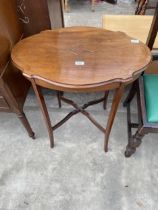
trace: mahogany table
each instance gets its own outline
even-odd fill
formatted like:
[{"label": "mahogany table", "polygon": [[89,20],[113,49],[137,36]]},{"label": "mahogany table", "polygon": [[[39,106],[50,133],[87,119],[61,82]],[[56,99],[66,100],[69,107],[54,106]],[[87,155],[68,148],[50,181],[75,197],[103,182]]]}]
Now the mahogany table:
[{"label": "mahogany table", "polygon": [[[48,130],[50,141],[50,146],[53,147],[54,143],[53,131],[60,126],[71,117],[79,112],[88,117],[89,120],[105,134],[105,139],[104,150],[108,152],[108,140],[119,102],[123,93],[124,86],[136,80],[149,64],[151,60],[151,53],[147,46],[138,40],[133,39],[122,32],[114,32],[103,29],[90,27],[71,27],[69,28],[57,29],[44,31],[38,34],[22,40],[13,48],[11,57],[13,62],[21,71],[26,78],[31,81],[34,90],[37,98]],[[71,112],[62,120],[52,127],[46,105],[41,91],[41,87],[47,88],[59,91],[78,92],[90,92],[107,91],[115,89],[115,92],[110,113],[108,119],[106,128],[99,124],[85,109],[89,106],[100,102],[104,100],[104,97],[98,100],[89,102],[80,107],[71,100],[61,96],[62,100],[72,105],[76,109]]]}]

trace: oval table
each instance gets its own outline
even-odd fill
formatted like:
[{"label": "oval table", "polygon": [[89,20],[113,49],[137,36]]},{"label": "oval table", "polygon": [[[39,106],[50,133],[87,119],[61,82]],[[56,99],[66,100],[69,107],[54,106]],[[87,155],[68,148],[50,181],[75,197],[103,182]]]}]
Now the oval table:
[{"label": "oval table", "polygon": [[[108,140],[119,102],[123,93],[124,86],[135,81],[147,67],[151,60],[151,53],[147,46],[138,40],[132,38],[121,32],[114,32],[103,29],[91,27],[69,27],[61,29],[48,30],[24,39],[22,40],[13,48],[11,56],[14,65],[19,68],[25,77],[31,82],[39,103],[48,131],[50,139],[50,146],[53,147],[54,143],[53,131],[60,126],[74,114],[81,113],[88,117],[89,120],[105,134],[105,139],[104,150],[108,152]],[[82,106],[79,106],[69,99],[68,99],[61,95],[62,100],[72,105],[76,109],[71,112],[62,120],[54,126],[52,127],[46,105],[41,91],[41,87],[47,88],[59,91],[78,92],[90,92],[107,91],[115,89],[111,110],[108,119],[106,129],[97,122],[85,109],[89,106],[105,100],[105,97],[95,101],[92,101]]]}]

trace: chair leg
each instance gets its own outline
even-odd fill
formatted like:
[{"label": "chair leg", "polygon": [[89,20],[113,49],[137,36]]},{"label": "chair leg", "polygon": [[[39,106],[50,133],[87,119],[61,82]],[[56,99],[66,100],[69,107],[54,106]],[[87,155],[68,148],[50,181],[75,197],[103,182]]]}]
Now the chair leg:
[{"label": "chair leg", "polygon": [[132,85],[130,91],[128,95],[123,103],[123,106],[126,107],[132,100],[136,93],[137,87],[137,81],[135,81]]},{"label": "chair leg", "polygon": [[35,139],[35,134],[32,130],[30,125],[24,113],[25,112],[20,112],[18,113],[17,114],[17,115],[19,119],[23,125],[24,127],[27,131],[29,136],[33,139]]},{"label": "chair leg", "polygon": [[145,134],[145,130],[143,126],[142,126],[139,128],[138,129],[134,135],[132,136],[131,137],[129,140],[128,144],[125,151],[125,157],[129,157],[133,154],[135,153],[137,147],[139,147],[142,141],[142,139]]},{"label": "chair leg", "polygon": [[135,12],[135,15],[144,15],[146,10],[146,8],[148,4],[148,0],[139,0],[138,3],[138,5]]},{"label": "chair leg", "polygon": [[135,11],[135,15],[139,15],[139,13],[141,9],[141,8],[140,4],[142,0],[138,0],[138,3]]},{"label": "chair leg", "polygon": [[[133,86],[133,90],[134,89],[137,96],[137,100],[138,118],[138,123],[132,123],[131,120],[130,103],[131,102],[127,103],[127,117],[128,139],[128,143],[126,147],[125,153],[125,157],[129,157],[133,154],[135,153],[137,147],[139,147],[141,143],[141,141],[143,137],[147,132],[142,123],[143,122],[142,115],[141,101],[142,89],[141,79],[138,79]],[[133,136],[132,134],[132,128],[137,128],[137,130]]]},{"label": "chair leg", "polygon": [[141,12],[140,10],[140,15],[145,15],[146,10],[147,8],[147,4],[144,4],[142,7]]}]

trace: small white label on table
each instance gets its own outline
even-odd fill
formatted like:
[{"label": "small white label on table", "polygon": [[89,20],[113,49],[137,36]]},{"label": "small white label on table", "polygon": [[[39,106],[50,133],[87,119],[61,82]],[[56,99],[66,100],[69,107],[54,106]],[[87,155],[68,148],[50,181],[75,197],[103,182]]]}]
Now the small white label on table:
[{"label": "small white label on table", "polygon": [[137,39],[131,39],[131,43],[138,44],[140,41]]},{"label": "small white label on table", "polygon": [[85,64],[85,62],[83,61],[75,61],[75,65],[80,66],[86,65]]}]

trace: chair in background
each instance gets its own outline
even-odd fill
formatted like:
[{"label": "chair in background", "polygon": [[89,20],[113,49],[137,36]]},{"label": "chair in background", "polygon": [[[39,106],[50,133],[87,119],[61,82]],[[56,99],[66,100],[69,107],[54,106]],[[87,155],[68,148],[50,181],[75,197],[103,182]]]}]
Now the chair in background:
[{"label": "chair in background", "polygon": [[[63,7],[65,12],[69,12],[70,9],[69,0],[62,0]],[[96,0],[91,0],[91,10],[94,11],[95,11],[95,6]]]},{"label": "chair in background", "polygon": [[[133,153],[135,153],[137,147],[141,145],[142,139],[145,134],[152,133],[158,133],[158,78],[158,61],[153,61],[146,71],[145,72],[133,85],[123,105],[127,107],[127,114],[128,136],[128,144],[126,148],[125,155],[126,157],[130,157]],[[158,2],[156,8],[155,13],[152,24],[150,29],[149,34],[147,41],[147,44],[151,50],[153,45],[157,34],[158,28]],[[135,95],[137,96],[138,119],[138,123],[135,123],[131,122],[131,117],[130,106],[131,102]],[[132,128],[137,128],[136,132],[132,135]]]},{"label": "chair in background", "polygon": [[136,15],[145,15],[146,10],[151,9],[155,9],[156,7],[157,6],[150,5],[149,0],[138,0],[138,4],[135,12]]},{"label": "chair in background", "polygon": [[[148,36],[150,28],[152,22],[153,16],[149,16],[133,15],[104,15],[102,20],[103,28],[114,31],[120,31],[125,33],[133,38],[138,39],[144,43],[148,42],[147,41]],[[158,37],[157,37],[154,44],[154,48],[158,48]]]}]

